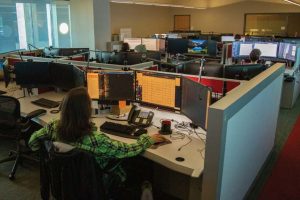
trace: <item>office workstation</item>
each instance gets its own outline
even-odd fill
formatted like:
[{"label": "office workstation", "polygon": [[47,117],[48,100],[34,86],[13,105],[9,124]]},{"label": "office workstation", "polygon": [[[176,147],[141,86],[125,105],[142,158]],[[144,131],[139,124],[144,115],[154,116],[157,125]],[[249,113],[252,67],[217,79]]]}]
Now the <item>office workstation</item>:
[{"label": "office workstation", "polygon": [[[16,98],[20,105],[21,117],[29,120],[40,128],[45,127],[61,117],[61,107],[65,98],[73,88],[84,87],[91,99],[91,121],[97,130],[114,141],[132,145],[139,141],[139,136],[145,134],[150,137],[160,134],[164,140],[145,149],[138,157],[148,166],[144,169],[137,165],[132,168],[144,172],[151,184],[153,199],[231,199],[246,199],[251,195],[264,168],[276,148],[276,134],[280,113],[280,107],[293,109],[300,92],[298,81],[300,56],[299,47],[293,26],[281,24],[282,30],[273,29],[275,37],[269,32],[272,28],[266,23],[262,32],[251,22],[249,13],[256,13],[299,12],[294,6],[255,1],[253,6],[249,1],[222,5],[215,1],[205,5],[198,2],[173,2],[167,6],[146,5],[95,0],[84,4],[79,1],[71,0],[64,2],[56,2],[51,7],[44,6],[45,2],[7,3],[4,7],[13,3],[20,19],[23,9],[27,17],[29,6],[33,12],[40,9],[39,27],[17,24],[19,36],[25,29],[27,36],[17,38],[18,42],[11,47],[8,40],[0,47],[0,76],[4,78],[0,85],[3,96]],[[4,199],[40,199],[39,187],[20,189],[19,183],[24,183],[24,170],[33,183],[38,182],[39,177],[30,175],[38,173],[38,169],[28,169],[27,165],[39,166],[24,159],[16,171],[13,162],[0,164],[0,186],[7,190],[6,182],[7,176],[16,179],[9,183],[13,188],[3,195]],[[176,18],[183,18],[189,15],[189,27],[184,30],[175,30],[182,25],[177,23]],[[258,49],[262,52],[258,63],[252,64],[249,55],[253,49]],[[5,143],[1,149],[0,160],[8,155],[9,149]],[[10,193],[15,187],[17,191],[24,191],[24,196],[15,198]],[[189,8],[171,7],[177,4],[196,4]],[[8,29],[3,29],[0,21],[0,42]],[[41,27],[48,31],[47,37],[42,37]],[[139,200],[142,195],[140,188],[135,190]],[[124,42],[130,46],[128,50],[122,50]],[[30,36],[32,27],[37,35]],[[49,17],[43,21],[42,12]],[[147,176],[149,168],[152,176]],[[15,52],[9,51],[20,48]],[[29,196],[35,192],[34,197]]]}]

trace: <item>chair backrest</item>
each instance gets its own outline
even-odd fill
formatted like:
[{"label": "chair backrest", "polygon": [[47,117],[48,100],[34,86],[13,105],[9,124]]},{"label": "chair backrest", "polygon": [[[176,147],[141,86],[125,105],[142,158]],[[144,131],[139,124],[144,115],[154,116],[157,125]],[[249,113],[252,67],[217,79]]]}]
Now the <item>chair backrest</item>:
[{"label": "chair backrest", "polygon": [[0,98],[0,129],[4,130],[7,129],[14,128],[20,118],[20,105],[19,100],[13,97],[1,95]]},{"label": "chair backrest", "polygon": [[94,156],[89,153],[80,150],[76,148],[66,153],[59,153],[55,151],[55,147],[51,141],[43,139],[41,147],[40,165],[41,195],[43,199],[49,199],[50,190],[53,197],[58,200],[70,199],[74,200],[85,199],[105,199],[105,194],[102,179],[102,171],[96,162]]}]

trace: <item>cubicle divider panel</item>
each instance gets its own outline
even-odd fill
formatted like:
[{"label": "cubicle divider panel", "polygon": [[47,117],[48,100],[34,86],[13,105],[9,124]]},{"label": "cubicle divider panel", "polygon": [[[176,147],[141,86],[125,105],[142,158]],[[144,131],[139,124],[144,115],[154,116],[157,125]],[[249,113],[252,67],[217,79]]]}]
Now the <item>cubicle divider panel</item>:
[{"label": "cubicle divider panel", "polygon": [[202,199],[218,199],[222,200],[243,199],[267,158],[272,149],[274,144],[281,94],[283,80],[284,64],[278,63],[260,74],[248,82],[246,82],[234,90],[225,97],[211,106],[209,111],[207,137],[205,159]]},{"label": "cubicle divider panel", "polygon": [[[240,81],[236,81],[221,79],[215,79],[202,77],[200,82],[202,83],[200,84],[206,85],[208,87],[212,88],[212,92],[219,93],[223,93],[224,86],[224,82],[225,80],[227,89],[226,87],[227,92],[228,92],[237,87],[242,83]],[[190,79],[194,81],[199,82],[199,77],[191,76],[186,76]]]}]

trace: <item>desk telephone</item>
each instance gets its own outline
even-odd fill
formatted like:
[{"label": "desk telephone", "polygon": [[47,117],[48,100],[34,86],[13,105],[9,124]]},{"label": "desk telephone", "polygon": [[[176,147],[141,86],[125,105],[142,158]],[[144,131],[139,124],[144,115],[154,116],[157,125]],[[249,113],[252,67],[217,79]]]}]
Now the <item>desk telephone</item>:
[{"label": "desk telephone", "polygon": [[151,125],[152,120],[154,116],[154,113],[152,111],[146,112],[148,111],[142,111],[137,109],[137,106],[133,105],[129,113],[128,118],[128,123],[143,127],[147,127]]}]

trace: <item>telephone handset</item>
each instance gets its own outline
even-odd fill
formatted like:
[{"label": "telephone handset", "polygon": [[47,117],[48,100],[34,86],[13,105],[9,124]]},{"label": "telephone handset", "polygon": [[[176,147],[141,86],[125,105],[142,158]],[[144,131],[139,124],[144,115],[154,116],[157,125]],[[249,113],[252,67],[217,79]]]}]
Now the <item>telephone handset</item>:
[{"label": "telephone handset", "polygon": [[128,122],[129,124],[133,124],[138,126],[147,127],[151,125],[152,120],[154,116],[154,113],[150,111],[149,112],[145,111],[138,110],[137,107],[138,106],[133,105],[129,113],[128,118]]}]

